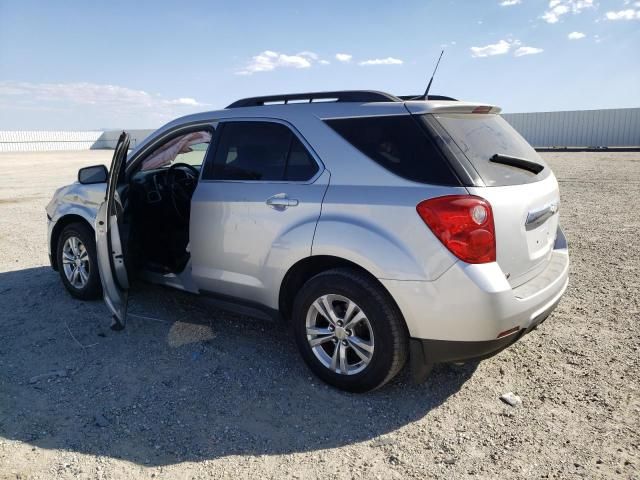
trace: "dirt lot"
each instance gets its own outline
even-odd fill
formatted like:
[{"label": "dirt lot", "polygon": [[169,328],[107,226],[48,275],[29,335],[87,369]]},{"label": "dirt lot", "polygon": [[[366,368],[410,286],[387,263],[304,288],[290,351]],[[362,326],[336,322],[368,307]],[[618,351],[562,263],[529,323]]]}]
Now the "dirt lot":
[{"label": "dirt lot", "polygon": [[[152,286],[137,287],[132,294],[130,323],[124,332],[111,332],[108,312],[101,302],[74,302],[47,263],[44,207],[56,187],[74,180],[78,167],[110,160],[111,152],[93,152],[0,154],[0,478],[154,478],[158,479],[225,478],[467,478],[640,478],[640,219],[637,202],[640,191],[640,153],[596,153],[544,154],[560,179],[562,198],[561,217],[572,251],[571,282],[564,300],[546,323],[515,346],[480,364],[437,368],[427,385],[412,385],[406,374],[381,390],[367,395],[344,394],[319,383],[304,366],[283,326],[224,313],[195,298]],[[500,402],[499,395],[511,391],[522,397],[523,405],[515,408]]]}]

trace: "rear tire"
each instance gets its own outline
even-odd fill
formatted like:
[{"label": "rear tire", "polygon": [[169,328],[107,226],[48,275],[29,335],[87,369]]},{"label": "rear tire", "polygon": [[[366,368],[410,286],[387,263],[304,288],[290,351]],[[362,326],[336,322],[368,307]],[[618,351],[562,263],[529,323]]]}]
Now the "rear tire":
[{"label": "rear tire", "polygon": [[395,376],[405,364],[408,354],[408,332],[400,311],[386,290],[369,276],[355,269],[339,268],[318,274],[306,282],[296,297],[291,318],[294,336],[302,357],[313,372],[324,381],[340,389],[353,392],[367,392],[381,387]]},{"label": "rear tire", "polygon": [[64,227],[58,239],[56,254],[58,269],[64,286],[73,297],[83,300],[93,300],[101,297],[102,291],[98,268],[94,231],[87,225],[80,223],[73,223]]}]

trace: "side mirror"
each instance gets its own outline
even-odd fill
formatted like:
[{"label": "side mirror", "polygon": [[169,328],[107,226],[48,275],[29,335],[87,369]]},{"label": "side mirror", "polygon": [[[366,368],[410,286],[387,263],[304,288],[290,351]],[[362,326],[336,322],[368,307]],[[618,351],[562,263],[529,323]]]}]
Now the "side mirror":
[{"label": "side mirror", "polygon": [[108,169],[103,165],[97,165],[81,168],[78,172],[78,179],[79,183],[84,184],[89,184],[106,183],[108,180]]}]

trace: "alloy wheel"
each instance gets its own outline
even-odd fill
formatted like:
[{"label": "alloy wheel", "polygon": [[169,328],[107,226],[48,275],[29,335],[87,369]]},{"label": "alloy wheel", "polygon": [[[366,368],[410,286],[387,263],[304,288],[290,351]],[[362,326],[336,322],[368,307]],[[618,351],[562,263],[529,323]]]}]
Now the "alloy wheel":
[{"label": "alloy wheel", "polygon": [[374,354],[374,336],[372,327],[366,315],[356,303],[344,296],[335,294],[327,294],[316,299],[309,307],[306,318],[306,337],[310,347],[316,358],[327,368],[333,372],[344,375],[352,375],[362,372],[370,363]]},{"label": "alloy wheel", "polygon": [[63,246],[62,255],[63,270],[67,279],[72,286],[77,289],[83,289],[87,284],[89,280],[89,254],[83,242],[76,236],[69,236],[66,240]]}]

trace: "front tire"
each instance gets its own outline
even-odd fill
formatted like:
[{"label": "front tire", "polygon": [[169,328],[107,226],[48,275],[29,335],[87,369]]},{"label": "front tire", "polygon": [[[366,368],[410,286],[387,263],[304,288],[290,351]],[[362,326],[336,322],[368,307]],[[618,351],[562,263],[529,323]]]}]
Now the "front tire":
[{"label": "front tire", "polygon": [[74,297],[83,300],[92,300],[100,298],[102,294],[101,282],[99,276],[94,231],[88,226],[81,223],[73,223],[64,227],[59,237],[56,252],[58,269],[63,283],[68,292]]},{"label": "front tire", "polygon": [[340,389],[353,392],[365,392],[381,387],[395,376],[405,364],[408,353],[408,335],[402,315],[388,293],[374,279],[356,269],[340,268],[320,273],[306,282],[296,297],[292,314],[294,337],[303,358],[311,370],[324,381]]}]

